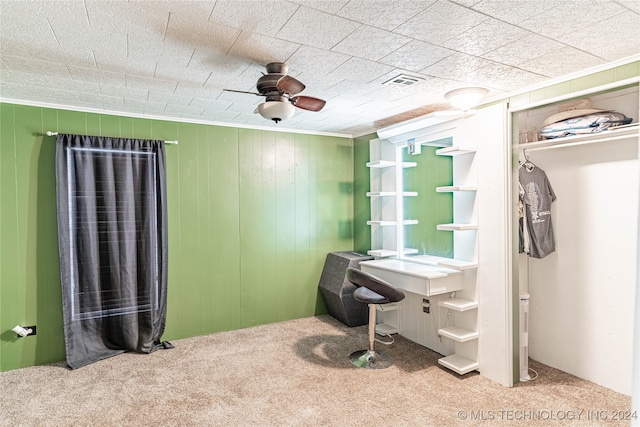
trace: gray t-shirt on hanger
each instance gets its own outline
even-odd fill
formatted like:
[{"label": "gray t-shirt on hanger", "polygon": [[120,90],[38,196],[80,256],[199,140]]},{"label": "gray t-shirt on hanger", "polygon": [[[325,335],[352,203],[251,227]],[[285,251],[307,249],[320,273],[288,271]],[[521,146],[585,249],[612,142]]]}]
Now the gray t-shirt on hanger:
[{"label": "gray t-shirt on hanger", "polygon": [[544,171],[528,161],[519,168],[519,179],[524,191],[524,203],[528,232],[530,237],[529,244],[529,256],[536,258],[543,258],[555,251],[555,243],[551,218],[551,203],[557,199]]}]

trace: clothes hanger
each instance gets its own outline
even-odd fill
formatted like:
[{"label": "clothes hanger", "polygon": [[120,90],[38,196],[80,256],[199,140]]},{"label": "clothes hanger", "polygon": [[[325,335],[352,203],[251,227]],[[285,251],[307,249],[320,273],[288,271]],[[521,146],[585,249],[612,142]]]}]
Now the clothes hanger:
[{"label": "clothes hanger", "polygon": [[526,149],[523,149],[522,151],[524,158],[524,162],[521,163],[520,167],[525,166],[528,171],[532,171],[536,166],[533,162],[530,161],[527,154]]}]

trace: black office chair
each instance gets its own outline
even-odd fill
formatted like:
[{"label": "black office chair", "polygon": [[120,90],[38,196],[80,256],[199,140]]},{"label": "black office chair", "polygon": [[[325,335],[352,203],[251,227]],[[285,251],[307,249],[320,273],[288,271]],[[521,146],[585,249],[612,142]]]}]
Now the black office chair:
[{"label": "black office chair", "polygon": [[393,364],[393,359],[389,355],[375,350],[376,306],[378,305],[401,301],[405,298],[405,294],[388,283],[370,274],[357,269],[347,268],[347,279],[352,283],[359,287],[352,293],[355,300],[368,304],[369,310],[369,321],[368,325],[369,339],[369,350],[364,350],[356,351],[349,356],[351,363],[358,367],[369,369],[381,369],[389,367]]}]

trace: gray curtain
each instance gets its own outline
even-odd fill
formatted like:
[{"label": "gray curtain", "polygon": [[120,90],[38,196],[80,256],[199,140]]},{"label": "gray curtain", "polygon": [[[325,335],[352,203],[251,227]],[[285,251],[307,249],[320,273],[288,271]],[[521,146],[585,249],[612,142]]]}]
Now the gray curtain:
[{"label": "gray curtain", "polygon": [[128,351],[149,353],[159,348],[170,348],[171,344],[161,341],[166,319],[167,270],[167,221],[164,141],[142,140],[63,134],[58,134],[56,144],[56,179],[59,245],[63,302],[64,331],[67,365],[73,369]]}]

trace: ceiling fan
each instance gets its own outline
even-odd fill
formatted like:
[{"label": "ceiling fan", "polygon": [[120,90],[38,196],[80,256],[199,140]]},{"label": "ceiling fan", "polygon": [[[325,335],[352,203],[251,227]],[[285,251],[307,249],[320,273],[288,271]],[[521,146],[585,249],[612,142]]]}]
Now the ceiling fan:
[{"label": "ceiling fan", "polygon": [[327,102],[324,100],[310,96],[296,95],[305,89],[305,85],[298,80],[288,75],[288,66],[284,63],[274,62],[266,65],[267,74],[263,74],[258,80],[256,86],[258,93],[228,89],[223,89],[226,91],[251,94],[266,97],[265,102],[259,105],[255,111],[267,119],[272,120],[277,123],[282,120],[292,117],[295,112],[294,106],[306,110],[316,112],[321,110]]}]

